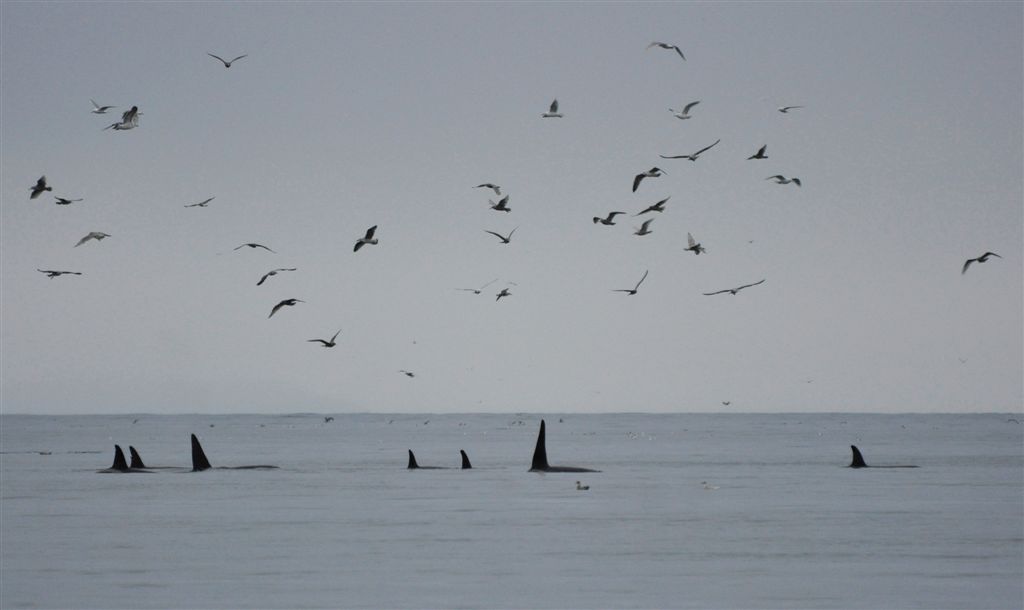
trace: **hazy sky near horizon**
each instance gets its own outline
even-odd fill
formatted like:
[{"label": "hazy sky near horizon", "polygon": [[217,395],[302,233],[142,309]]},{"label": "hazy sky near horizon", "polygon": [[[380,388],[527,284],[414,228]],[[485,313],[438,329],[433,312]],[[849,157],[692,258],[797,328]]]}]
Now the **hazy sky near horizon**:
[{"label": "hazy sky near horizon", "polygon": [[[4,2],[0,7],[0,376],[3,413],[185,412],[696,411],[1018,411],[1024,401],[1023,4],[1007,3],[486,3],[136,3]],[[90,100],[143,111],[134,131],[102,130],[119,115],[92,115]],[[489,210],[483,182],[497,182],[510,197],[510,214]],[[352,252],[355,239],[376,224],[380,243]],[[655,165],[668,172],[631,190],[634,175]],[[28,188],[44,173],[54,190],[30,201]],[[694,151],[722,139],[696,162],[660,158]],[[987,251],[1002,255],[961,274],[962,263]],[[591,223],[614,209],[630,213],[613,227]],[[732,295],[701,294],[762,280],[766,283]],[[656,40],[680,45],[687,58],[646,46]],[[306,301],[268,318],[272,305],[287,297]],[[688,231],[708,249],[700,257],[684,250]],[[773,174],[800,177],[802,188],[765,181]],[[663,214],[631,215],[668,196]],[[307,342],[340,330],[337,348]],[[668,112],[700,99],[685,122]],[[518,229],[508,245],[483,232]],[[555,97],[565,118],[540,118]],[[278,267],[298,267],[255,286],[264,273]],[[227,58],[249,54],[227,70],[207,52]],[[654,218],[650,236],[632,235],[644,218]],[[73,247],[90,230],[112,236]],[[649,270],[637,296],[611,291],[631,287]],[[36,269],[82,272],[49,280]],[[768,160],[746,160],[766,143]],[[232,249],[250,241],[276,250]],[[496,280],[479,295],[460,290]],[[54,195],[85,200],[57,207]],[[213,197],[207,208],[183,207]]]}]

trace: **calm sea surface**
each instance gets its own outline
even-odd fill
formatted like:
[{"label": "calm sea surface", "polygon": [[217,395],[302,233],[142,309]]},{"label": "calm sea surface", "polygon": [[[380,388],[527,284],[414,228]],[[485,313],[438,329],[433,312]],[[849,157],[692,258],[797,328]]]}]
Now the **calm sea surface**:
[{"label": "calm sea surface", "polygon": [[[318,608],[322,607],[463,608],[1024,608],[1024,428],[1013,414],[947,415],[782,414],[776,415],[546,415],[548,460],[553,464],[587,466],[602,473],[528,473],[540,415],[338,415],[327,424],[322,415],[0,416],[0,608]],[[149,466],[190,466],[189,433],[197,433],[213,466],[276,464],[279,470],[162,471],[150,474],[97,474],[111,464],[114,444],[135,446]],[[849,469],[851,443],[859,446],[869,464],[916,464],[916,469]],[[405,470],[408,448],[422,465],[450,466],[453,470]],[[467,450],[475,468],[461,472],[458,449]],[[577,492],[576,479],[591,487]]]}]

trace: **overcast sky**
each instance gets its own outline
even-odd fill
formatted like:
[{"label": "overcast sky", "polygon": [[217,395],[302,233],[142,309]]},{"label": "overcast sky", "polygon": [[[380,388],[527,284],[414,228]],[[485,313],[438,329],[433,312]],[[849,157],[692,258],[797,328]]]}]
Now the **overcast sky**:
[{"label": "overcast sky", "polygon": [[[652,411],[1017,411],[1022,410],[1022,215],[1022,38],[1022,3],[603,4],[77,3],[3,2],[0,50],[2,409],[3,413],[394,411]],[[102,130],[133,104],[144,114],[133,131]],[[512,212],[490,210],[484,181],[500,184]],[[634,175],[655,165],[668,172],[631,190]],[[354,242],[373,224],[380,242],[353,253]],[[45,173],[54,190],[30,201],[29,188]],[[964,261],[988,251],[1002,255],[961,274]],[[658,158],[694,152],[720,138],[697,162]],[[612,227],[590,221],[613,210],[628,212]],[[708,250],[698,256],[684,250],[688,231]],[[90,99],[117,106],[112,115],[92,115]],[[762,280],[734,296],[701,294]],[[677,44],[686,56],[647,47],[652,40]],[[268,318],[272,306],[287,297],[305,300]],[[764,180],[774,174],[801,178],[802,188]],[[507,246],[484,232],[518,229]],[[665,212],[631,215],[668,196]],[[341,331],[333,350],[309,341]],[[668,112],[697,100],[689,121]],[[298,267],[255,286],[264,273],[278,267]],[[556,97],[564,118],[540,118]],[[37,268],[82,272],[48,280]],[[644,218],[654,218],[651,235],[632,235]],[[206,53],[243,58],[228,69]],[[112,236],[73,247],[90,230]],[[631,287],[650,270],[636,296],[611,291]],[[746,160],[766,143],[768,160]],[[254,241],[276,250],[232,249]],[[58,207],[54,195],[85,200]],[[459,290],[495,281],[478,294]],[[183,207],[213,197],[208,207]]]}]

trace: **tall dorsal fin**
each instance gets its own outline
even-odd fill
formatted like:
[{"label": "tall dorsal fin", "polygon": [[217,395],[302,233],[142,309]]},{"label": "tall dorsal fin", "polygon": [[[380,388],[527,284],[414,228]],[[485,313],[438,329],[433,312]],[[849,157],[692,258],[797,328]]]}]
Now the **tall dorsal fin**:
[{"label": "tall dorsal fin", "polygon": [[134,469],[136,468],[141,469],[147,468],[146,467],[139,454],[133,446],[129,446],[129,448],[131,459],[130,467]]},{"label": "tall dorsal fin", "polygon": [[542,419],[533,457],[532,461],[531,470],[545,470],[549,468],[549,465],[547,460],[545,438],[545,421]]},{"label": "tall dorsal fin", "polygon": [[471,469],[472,467],[468,456],[464,450],[460,450],[461,457],[462,461],[462,469]]},{"label": "tall dorsal fin", "polygon": [[861,468],[868,467],[864,460],[861,453],[857,447],[851,444],[852,456],[852,461],[849,467],[854,468]]},{"label": "tall dorsal fin", "polygon": [[125,471],[129,470],[129,467],[122,450],[119,445],[115,445],[115,450],[114,461],[111,467],[112,470]]},{"label": "tall dorsal fin", "polygon": [[193,471],[200,471],[210,469],[211,465],[206,456],[196,436],[192,433],[191,440]]},{"label": "tall dorsal fin", "polygon": [[411,450],[408,450],[408,464],[407,469],[415,469],[419,468],[413,453]]}]

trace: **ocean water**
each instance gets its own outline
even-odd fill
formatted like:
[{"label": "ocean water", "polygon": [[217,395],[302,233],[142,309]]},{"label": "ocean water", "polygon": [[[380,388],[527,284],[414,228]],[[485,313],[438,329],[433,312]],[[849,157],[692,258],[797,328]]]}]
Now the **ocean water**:
[{"label": "ocean water", "polygon": [[[319,608],[324,607],[459,608],[1023,608],[1024,599],[1024,428],[1013,414],[957,415],[783,414],[546,415],[549,462],[601,469],[599,473],[527,473],[541,415],[437,415],[338,414],[327,424],[321,414],[140,416],[0,416],[0,608]],[[150,474],[98,474],[112,463],[113,444],[135,445],[148,465],[190,467],[189,433],[197,433],[213,466],[276,464],[279,470],[164,471]],[[916,464],[914,469],[849,469],[851,443],[859,446],[869,464]],[[405,470],[408,448],[422,465],[451,466],[453,470]],[[459,470],[459,449],[466,449],[475,467]],[[576,479],[591,487],[577,492]]]}]

